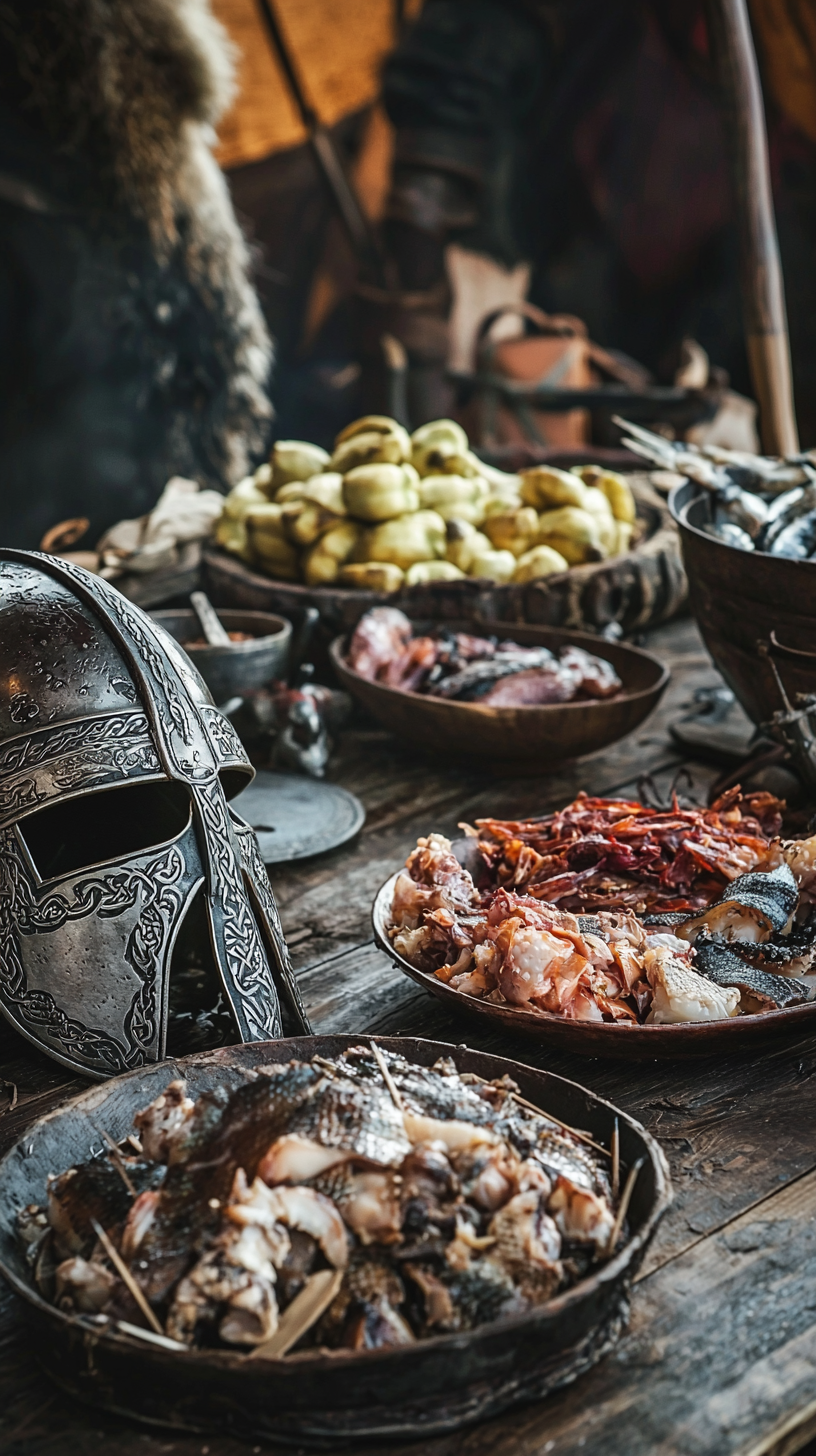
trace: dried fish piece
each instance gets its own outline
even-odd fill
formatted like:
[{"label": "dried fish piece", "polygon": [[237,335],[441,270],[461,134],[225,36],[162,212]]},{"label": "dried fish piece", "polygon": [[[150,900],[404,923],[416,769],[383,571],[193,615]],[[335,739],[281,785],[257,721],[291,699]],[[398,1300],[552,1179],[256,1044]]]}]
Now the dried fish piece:
[{"label": "dried fish piece", "polygon": [[647,975],[653,991],[652,1008],[647,1019],[651,1024],[670,1024],[721,1020],[737,1014],[740,998],[739,992],[731,987],[721,988],[689,967],[688,963],[664,949],[649,950],[646,955]]},{"label": "dried fish piece", "polygon": [[791,976],[776,975],[755,965],[748,964],[727,945],[701,933],[695,947],[694,968],[719,987],[735,987],[739,993],[741,1009],[746,1015],[803,1003],[813,998],[815,991],[805,983]]},{"label": "dried fish piece", "polygon": [[770,871],[755,871],[738,877],[720,897],[703,912],[676,926],[676,935],[693,945],[703,929],[715,938],[731,941],[761,942],[768,939],[772,933],[782,931],[789,926],[798,904],[799,892],[792,872],[786,863]]}]

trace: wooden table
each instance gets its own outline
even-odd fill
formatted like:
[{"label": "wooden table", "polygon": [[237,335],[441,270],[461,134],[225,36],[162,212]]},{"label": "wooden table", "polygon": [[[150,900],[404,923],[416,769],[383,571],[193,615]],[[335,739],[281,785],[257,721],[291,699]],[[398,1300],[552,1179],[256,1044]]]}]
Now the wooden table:
[{"label": "wooden table", "polygon": [[[613,1453],[697,1456],[784,1456],[803,1449],[816,1432],[816,1048],[810,1039],[770,1044],[765,1053],[672,1063],[587,1060],[537,1049],[533,1042],[485,1035],[476,1023],[458,1022],[389,963],[372,945],[369,916],[374,891],[404,860],[417,835],[489,813],[510,816],[561,806],[582,787],[597,793],[636,790],[638,775],[648,771],[665,793],[683,762],[668,737],[668,724],[698,688],[719,681],[691,624],[683,621],[651,633],[648,644],[671,663],[674,678],[660,709],[628,742],[536,781],[496,781],[413,758],[373,727],[346,733],[329,775],[361,796],[369,815],[356,844],[273,876],[307,1009],[317,1031],[369,1031],[426,1035],[516,1056],[579,1080],[627,1109],[660,1138],[671,1163],[675,1197],[633,1293],[631,1329],[614,1354],[578,1383],[552,1398],[465,1432],[415,1446],[369,1447],[374,1456],[405,1450],[407,1456],[609,1456]],[[0,1291],[0,1449],[4,1456],[160,1456],[242,1456],[252,1449],[234,1441],[143,1429],[71,1402],[42,1378],[11,1295]],[[3,1024],[0,1034],[0,1077],[6,1079],[5,1102],[0,1099],[0,1149],[18,1137],[29,1123],[84,1085],[32,1050]],[[695,787],[703,796],[713,770],[693,765]]]}]

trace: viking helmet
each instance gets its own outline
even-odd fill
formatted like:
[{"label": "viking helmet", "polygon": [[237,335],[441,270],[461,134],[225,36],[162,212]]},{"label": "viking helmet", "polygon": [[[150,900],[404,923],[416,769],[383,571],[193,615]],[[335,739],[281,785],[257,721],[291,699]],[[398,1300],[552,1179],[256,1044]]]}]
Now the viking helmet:
[{"label": "viking helmet", "polygon": [[266,871],[252,830],[227,804],[255,775],[241,744],[185,654],[166,633],[108,583],[65,561],[36,553],[0,549],[0,1010],[17,1030],[59,1062],[100,1079],[161,1059],[167,1051],[171,959],[194,919],[203,927],[210,968],[234,1024],[233,1040],[256,1041],[308,1031]]}]

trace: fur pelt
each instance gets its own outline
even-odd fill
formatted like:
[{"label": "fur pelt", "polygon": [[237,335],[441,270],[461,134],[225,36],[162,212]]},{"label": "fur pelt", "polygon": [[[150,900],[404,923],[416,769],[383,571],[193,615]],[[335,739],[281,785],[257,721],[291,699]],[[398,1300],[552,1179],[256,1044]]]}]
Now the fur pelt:
[{"label": "fur pelt", "polygon": [[271,362],[271,346],[249,273],[249,252],[236,220],[225,181],[212,155],[214,125],[233,96],[233,53],[230,41],[205,0],[0,0],[0,33],[15,61],[21,110],[44,129],[60,152],[89,162],[105,199],[145,223],[159,264],[181,263],[185,275],[217,322],[211,336],[227,381],[219,422],[220,472],[228,485],[240,478],[265,441],[272,410],[265,389]]}]

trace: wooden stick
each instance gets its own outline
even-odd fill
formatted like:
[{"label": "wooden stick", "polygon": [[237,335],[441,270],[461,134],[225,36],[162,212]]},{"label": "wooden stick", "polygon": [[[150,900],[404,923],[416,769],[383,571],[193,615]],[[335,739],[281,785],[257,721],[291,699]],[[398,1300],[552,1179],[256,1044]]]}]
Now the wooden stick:
[{"label": "wooden stick", "polygon": [[343,1271],[338,1269],[319,1271],[313,1274],[283,1314],[275,1332],[268,1340],[251,1351],[247,1358],[282,1358],[312,1326],[333,1301],[342,1285]]},{"label": "wooden stick", "polygon": [[628,1208],[638,1175],[645,1159],[641,1158],[630,1169],[617,1212],[615,1220],[605,1251],[606,1256],[610,1257],[614,1252]]},{"label": "wooden stick", "polygon": [[103,1128],[102,1135],[111,1150],[111,1158],[121,1178],[132,1197],[137,1197],[136,1189],[126,1170],[119,1147],[106,1131]]},{"label": "wooden stick", "polygon": [[125,1333],[138,1338],[156,1346],[174,1351],[187,1351],[190,1347],[164,1335],[160,1335],[123,1320],[116,1320],[117,1327]]},{"label": "wooden stick", "polygon": [[714,55],[726,105],[738,226],[741,245],[743,311],[746,344],[754,389],[760,408],[762,448],[771,455],[794,455],[800,447],[793,400],[790,353],[783,284],[772,198],[764,107],[746,0],[707,0],[706,11]]},{"label": "wooden stick", "polygon": [[[535,1105],[520,1095],[511,1091],[507,1093],[516,1103],[567,1131],[578,1140],[588,1145],[606,1157],[611,1157],[611,1152],[598,1144],[587,1134],[567,1124],[553,1114]],[[484,1085],[493,1085],[486,1079],[474,1073],[467,1074]],[[506,1089],[498,1088],[497,1090],[503,1091]]]},{"label": "wooden stick", "polygon": [[95,1218],[91,1218],[90,1222],[107,1255],[134,1298],[139,1308],[155,1333],[165,1338],[164,1330],[134,1277],[105,1231]]},{"label": "wooden stick", "polygon": [[400,1111],[404,1111],[401,1095],[392,1077],[382,1052],[374,1040],[370,1039],[371,1049],[379,1067],[388,1090],[395,1105]]},{"label": "wooden stick", "polygon": [[612,1187],[612,1195],[614,1200],[618,1199],[620,1176],[620,1156],[619,1133],[619,1121],[616,1116],[613,1129],[611,1143],[612,1167],[612,1175],[611,1179]]}]

